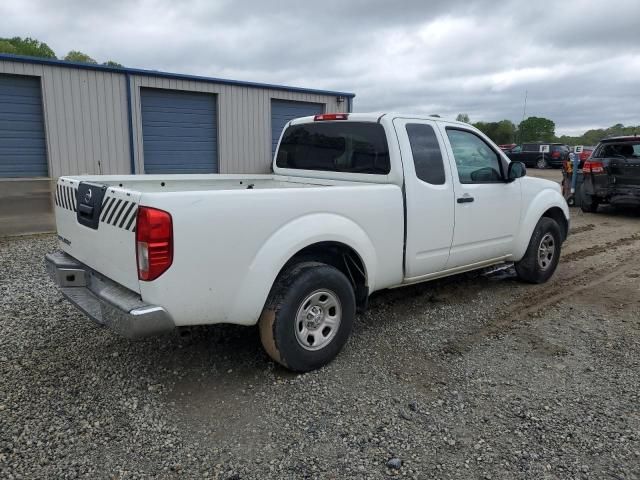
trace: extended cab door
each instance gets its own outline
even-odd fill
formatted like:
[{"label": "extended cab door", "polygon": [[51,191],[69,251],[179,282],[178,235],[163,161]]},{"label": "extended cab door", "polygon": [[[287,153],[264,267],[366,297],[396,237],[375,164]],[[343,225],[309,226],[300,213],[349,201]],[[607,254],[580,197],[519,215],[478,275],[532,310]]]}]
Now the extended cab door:
[{"label": "extended cab door", "polygon": [[454,221],[454,194],[452,172],[444,152],[444,141],[434,121],[413,119],[395,118],[394,125],[399,140],[405,177],[406,205],[406,231],[405,276],[408,280],[444,270],[448,260],[453,235]]},{"label": "extended cab door", "polygon": [[473,130],[455,126],[445,126],[441,124],[442,136],[448,139],[446,147],[454,175],[453,185],[455,193],[455,226],[450,255],[447,265],[448,269],[480,263],[512,254],[514,238],[519,228],[521,207],[521,185],[519,180],[505,182],[507,163],[493,146]]}]

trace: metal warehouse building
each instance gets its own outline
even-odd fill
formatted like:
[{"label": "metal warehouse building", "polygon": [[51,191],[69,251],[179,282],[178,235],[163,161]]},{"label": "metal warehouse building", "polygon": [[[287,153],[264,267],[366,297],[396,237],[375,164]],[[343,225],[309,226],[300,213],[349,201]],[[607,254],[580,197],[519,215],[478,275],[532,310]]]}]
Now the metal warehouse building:
[{"label": "metal warehouse building", "polygon": [[273,151],[283,127],[292,118],[326,112],[349,112],[354,94],[220,79],[127,68],[119,68],[0,54],[0,220],[11,208],[10,203],[22,200],[32,191],[41,199],[57,176],[72,174],[187,173],[264,173],[269,171]]}]

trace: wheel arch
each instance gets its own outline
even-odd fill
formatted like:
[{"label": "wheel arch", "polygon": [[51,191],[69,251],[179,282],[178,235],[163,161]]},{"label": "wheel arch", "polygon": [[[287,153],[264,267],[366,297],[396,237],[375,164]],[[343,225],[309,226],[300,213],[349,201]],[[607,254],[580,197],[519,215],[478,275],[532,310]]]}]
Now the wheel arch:
[{"label": "wheel arch", "polygon": [[565,216],[562,210],[558,207],[551,207],[543,213],[542,217],[547,217],[553,219],[560,227],[562,235],[562,241],[564,242],[568,236],[569,225],[569,221]]},{"label": "wheel arch", "polygon": [[514,260],[518,261],[523,257],[525,253],[534,230],[539,220],[544,217],[550,218],[556,221],[559,225],[563,234],[563,241],[567,238],[569,227],[569,211],[565,200],[558,191],[550,189],[545,189],[537,194],[531,201],[526,211],[524,212],[519,231],[514,242]]},{"label": "wheel arch", "polygon": [[324,241],[311,244],[301,249],[292,256],[279,271],[274,281],[287,269],[299,263],[314,261],[330,265],[343,273],[353,286],[358,307],[362,308],[366,306],[366,302],[369,294],[367,269],[366,265],[360,254],[351,246],[341,242],[335,241]]}]

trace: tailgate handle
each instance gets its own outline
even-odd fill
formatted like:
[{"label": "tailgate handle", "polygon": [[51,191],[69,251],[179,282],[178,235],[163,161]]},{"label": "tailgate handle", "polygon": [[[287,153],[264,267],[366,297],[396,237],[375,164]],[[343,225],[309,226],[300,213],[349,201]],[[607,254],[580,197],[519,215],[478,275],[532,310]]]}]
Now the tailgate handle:
[{"label": "tailgate handle", "polygon": [[99,226],[100,216],[103,204],[103,200],[107,189],[107,185],[88,182],[80,182],[78,187],[77,196],[78,207],[76,216],[78,223],[92,229],[97,230]]},{"label": "tailgate handle", "polygon": [[84,204],[81,203],[78,207],[78,213],[83,216],[91,217],[93,214],[94,208],[95,207]]}]

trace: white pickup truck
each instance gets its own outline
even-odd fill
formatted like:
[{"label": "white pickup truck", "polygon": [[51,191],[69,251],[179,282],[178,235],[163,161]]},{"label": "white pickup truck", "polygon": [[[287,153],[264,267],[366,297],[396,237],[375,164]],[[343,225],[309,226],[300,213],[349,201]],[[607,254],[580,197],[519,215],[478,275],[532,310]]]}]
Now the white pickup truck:
[{"label": "white pickup truck", "polygon": [[371,292],[433,279],[511,261],[522,281],[542,283],[554,273],[569,226],[569,212],[558,185],[550,181],[527,177],[523,163],[511,162],[485,135],[467,124],[427,117],[393,114],[325,114],[293,120],[284,129],[273,164],[273,174],[256,175],[76,176],[59,178],[55,199],[55,212],[61,251],[46,256],[47,269],[65,296],[95,321],[131,338],[164,332],[175,327],[219,323],[258,325],[262,342],[271,358],[294,371],[309,371],[333,360],[348,339],[357,309],[365,308]]}]

